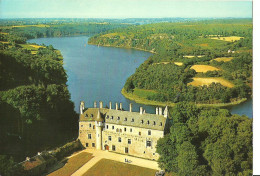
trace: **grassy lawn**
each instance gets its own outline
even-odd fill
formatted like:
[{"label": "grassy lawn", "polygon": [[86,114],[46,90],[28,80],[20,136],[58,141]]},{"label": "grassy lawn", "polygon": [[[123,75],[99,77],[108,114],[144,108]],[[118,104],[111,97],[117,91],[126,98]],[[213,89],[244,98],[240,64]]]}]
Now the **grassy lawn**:
[{"label": "grassy lawn", "polygon": [[55,171],[48,175],[49,176],[69,176],[79,169],[81,167],[91,159],[93,158],[92,154],[85,152],[83,152],[73,157],[68,159],[65,165],[61,168]]},{"label": "grassy lawn", "polygon": [[133,165],[123,163],[111,160],[106,159],[102,159],[86,172],[83,176],[154,176],[156,172],[156,170],[145,168]]},{"label": "grassy lawn", "polygon": [[156,93],[157,92],[153,90],[149,90],[139,89],[135,88],[133,94],[134,94],[138,96],[143,98],[147,98],[149,96],[155,95]]}]

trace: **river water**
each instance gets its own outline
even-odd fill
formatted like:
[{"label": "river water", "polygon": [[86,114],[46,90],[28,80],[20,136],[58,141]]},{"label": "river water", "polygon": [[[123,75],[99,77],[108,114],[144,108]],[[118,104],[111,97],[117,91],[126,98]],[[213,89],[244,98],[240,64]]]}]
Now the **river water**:
[{"label": "river water", "polygon": [[[89,37],[85,36],[79,36],[75,37],[45,38],[41,38],[28,40],[28,42],[33,43],[49,45],[53,45],[53,47],[61,51],[64,58],[64,67],[68,76],[68,81],[67,83],[71,98],[75,105],[75,110],[79,113],[79,105],[80,101],[85,101],[85,107],[93,107],[93,101],[103,101],[104,106],[108,106],[110,100],[112,103],[112,107],[115,108],[115,103],[118,102],[123,104],[123,109],[129,110],[129,103],[133,103],[133,111],[139,111],[139,107],[142,106],[149,113],[155,113],[155,107],[146,105],[139,104],[125,98],[121,93],[121,91],[127,78],[134,73],[136,68],[146,60],[151,54],[151,53],[146,52],[133,49],[127,49],[108,47],[100,47],[93,45],[88,45],[87,42]],[[231,112],[237,114],[246,115],[252,118],[252,98],[244,103],[230,108]]]}]

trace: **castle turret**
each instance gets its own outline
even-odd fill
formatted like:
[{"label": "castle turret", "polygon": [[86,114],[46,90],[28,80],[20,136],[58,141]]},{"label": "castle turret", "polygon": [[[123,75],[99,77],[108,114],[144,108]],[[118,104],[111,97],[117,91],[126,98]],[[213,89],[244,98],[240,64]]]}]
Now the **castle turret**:
[{"label": "castle turret", "polygon": [[83,114],[84,108],[85,110],[84,101],[81,101],[80,104],[80,114]]},{"label": "castle turret", "polygon": [[103,120],[101,116],[100,109],[98,109],[98,111],[95,123],[96,125],[96,148],[97,150],[101,150],[102,148],[102,134]]}]

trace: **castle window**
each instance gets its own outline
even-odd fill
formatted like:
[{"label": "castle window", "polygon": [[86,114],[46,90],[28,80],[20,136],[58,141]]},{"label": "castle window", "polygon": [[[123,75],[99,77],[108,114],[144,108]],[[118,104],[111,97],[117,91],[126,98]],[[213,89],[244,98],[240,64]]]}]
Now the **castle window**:
[{"label": "castle window", "polygon": [[91,118],[93,118],[93,114],[91,114]]},{"label": "castle window", "polygon": [[162,122],[160,122],[160,126],[162,126]]},{"label": "castle window", "polygon": [[118,140],[118,142],[121,142],[121,137],[119,137]]},{"label": "castle window", "polygon": [[154,120],[153,125],[156,125],[156,122]]},{"label": "castle window", "polygon": [[124,121],[127,121],[127,118],[125,117]]},{"label": "castle window", "polygon": [[120,129],[120,132],[122,132],[122,129]]},{"label": "castle window", "polygon": [[92,147],[95,147],[95,143],[92,143]]},{"label": "castle window", "polygon": [[120,120],[120,117],[118,115],[117,120]]},{"label": "castle window", "polygon": [[119,132],[119,129],[117,127],[116,132]]},{"label": "castle window", "polygon": [[132,118],[131,122],[134,122],[134,118]]},{"label": "castle window", "polygon": [[146,145],[147,147],[151,147],[151,141],[146,141]]},{"label": "castle window", "polygon": [[139,132],[139,135],[141,135],[141,132]]},{"label": "castle window", "polygon": [[148,130],[148,135],[151,135],[151,130]]},{"label": "castle window", "polygon": [[112,126],[112,129],[114,129],[114,126]]},{"label": "castle window", "polygon": [[91,139],[91,134],[88,134],[88,139]]},{"label": "castle window", "polygon": [[111,116],[112,121],[113,120],[113,116]]},{"label": "castle window", "polygon": [[91,127],[91,122],[89,125],[90,129]]},{"label": "castle window", "polygon": [[112,140],[111,136],[108,136],[108,140],[111,141]]},{"label": "castle window", "polygon": [[107,115],[106,118],[109,119],[109,115]]},{"label": "castle window", "polygon": [[141,124],[145,123],[143,122],[145,121],[141,120]]},{"label": "castle window", "polygon": [[109,127],[107,124],[106,126],[107,130]]},{"label": "castle window", "polygon": [[115,145],[112,145],[112,150],[115,151],[116,149]]},{"label": "castle window", "polygon": [[131,144],[131,139],[128,139],[128,144]]},{"label": "castle window", "polygon": [[83,125],[80,126],[83,127]]},{"label": "castle window", "polygon": [[93,125],[93,129],[95,129],[95,125]]},{"label": "castle window", "polygon": [[89,146],[87,142],[86,145],[87,148]]},{"label": "castle window", "polygon": [[150,123],[148,119],[147,123],[149,126]]},{"label": "castle window", "polygon": [[124,128],[125,133],[126,132],[126,128]]},{"label": "castle window", "polygon": [[86,114],[85,116],[87,119],[88,115],[88,114]]},{"label": "castle window", "polygon": [[130,132],[132,132],[132,128],[130,128]]},{"label": "castle window", "polygon": [[125,153],[128,153],[128,147],[125,147]]}]

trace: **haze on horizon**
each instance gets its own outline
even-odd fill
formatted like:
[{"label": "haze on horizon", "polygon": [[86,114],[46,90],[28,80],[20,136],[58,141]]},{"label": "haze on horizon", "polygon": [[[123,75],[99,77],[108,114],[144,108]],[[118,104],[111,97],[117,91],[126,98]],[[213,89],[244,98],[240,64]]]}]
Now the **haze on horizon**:
[{"label": "haze on horizon", "polygon": [[0,18],[154,18],[173,17],[196,18],[203,17],[201,18],[210,17],[223,18],[227,17],[244,18],[252,18],[252,1],[250,0],[207,0],[130,0],[55,0],[0,0]]}]

